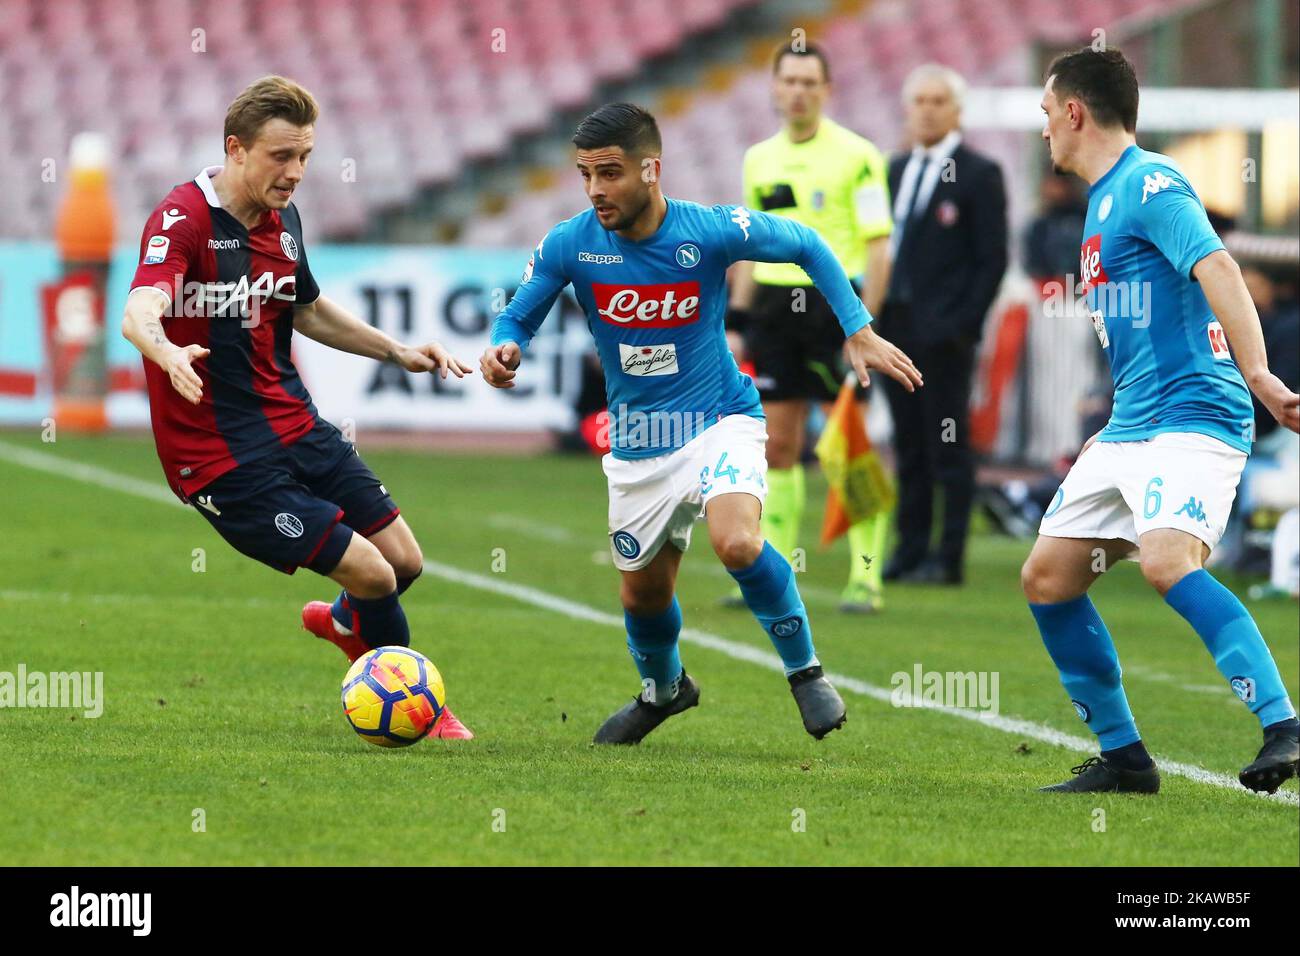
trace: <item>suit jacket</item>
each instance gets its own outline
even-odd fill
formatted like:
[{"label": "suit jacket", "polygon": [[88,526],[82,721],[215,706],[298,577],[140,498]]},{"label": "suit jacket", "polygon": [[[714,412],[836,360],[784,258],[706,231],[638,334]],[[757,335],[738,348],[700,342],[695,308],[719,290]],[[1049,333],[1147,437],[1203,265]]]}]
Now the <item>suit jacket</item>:
[{"label": "suit jacket", "polygon": [[[922,344],[956,343],[973,347],[980,339],[983,322],[996,294],[1009,260],[1006,201],[1001,169],[994,161],[960,143],[951,155],[953,174],[940,175],[926,207],[907,222],[892,268],[906,272],[898,277],[911,288],[910,310],[890,309],[898,303],[886,299],[881,333],[895,341]],[[910,152],[891,158],[888,176],[891,195],[897,195]]]}]

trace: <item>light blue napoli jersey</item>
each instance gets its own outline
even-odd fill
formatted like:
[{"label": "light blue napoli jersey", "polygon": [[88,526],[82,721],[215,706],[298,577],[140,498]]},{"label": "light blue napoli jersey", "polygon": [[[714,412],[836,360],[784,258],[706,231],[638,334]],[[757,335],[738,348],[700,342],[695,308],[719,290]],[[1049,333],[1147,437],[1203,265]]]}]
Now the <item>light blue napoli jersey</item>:
[{"label": "light blue napoli jersey", "polygon": [[513,341],[525,347],[537,331],[561,290],[570,282],[587,318],[605,374],[611,449],[617,459],[653,458],[679,447],[726,415],[742,414],[763,418],[759,396],[750,378],[740,372],[728,348],[723,324],[727,301],[725,270],[735,261],[792,262],[802,266],[831,305],[847,337],[872,321],[830,248],[812,229],[792,220],[736,206],[707,206],[669,199],[665,218],[656,233],[641,241],[630,241],[602,227],[592,208],[550,229],[531,257],[518,290],[492,326],[492,344]]},{"label": "light blue napoli jersey", "polygon": [[1216,320],[1200,286],[1190,274],[1198,261],[1224,246],[1210,226],[1204,207],[1173,159],[1132,145],[1091,189],[1080,259],[1080,273],[1095,328],[1110,363],[1115,390],[1112,417],[1099,436],[1100,441],[1138,441],[1165,432],[1192,432],[1211,436],[1249,454],[1253,437],[1253,413],[1249,392],[1231,354],[1222,326]]}]

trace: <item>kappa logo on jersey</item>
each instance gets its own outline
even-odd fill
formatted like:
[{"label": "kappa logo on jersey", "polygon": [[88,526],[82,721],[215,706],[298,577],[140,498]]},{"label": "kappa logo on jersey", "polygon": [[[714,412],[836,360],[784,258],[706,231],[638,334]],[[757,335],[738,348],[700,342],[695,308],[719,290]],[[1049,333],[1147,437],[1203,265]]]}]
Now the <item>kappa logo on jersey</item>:
[{"label": "kappa logo on jersey", "polygon": [[176,223],[188,217],[184,214],[181,214],[178,209],[173,209],[162,213],[162,227],[164,231],[168,230]]},{"label": "kappa logo on jersey", "polygon": [[157,235],[150,238],[147,245],[143,264],[147,265],[158,264],[164,261],[169,249],[170,241],[167,237]]},{"label": "kappa logo on jersey", "polygon": [[675,343],[669,343],[641,346],[619,343],[622,371],[629,375],[640,376],[674,375],[678,373],[677,351]]},{"label": "kappa logo on jersey", "polygon": [[622,285],[593,283],[592,289],[599,315],[607,323],[623,326],[633,324],[639,328],[661,328],[681,326],[696,322],[699,317],[700,287],[697,281],[627,286]]},{"label": "kappa logo on jersey", "polygon": [[731,220],[739,226],[744,233],[744,237],[747,242],[749,236],[749,228],[751,225],[751,221],[748,210],[743,207],[738,206],[733,209],[731,216]]},{"label": "kappa logo on jersey", "polygon": [[292,261],[297,261],[298,257],[298,249],[295,239],[286,231],[282,231],[280,238],[280,243],[283,253]]},{"label": "kappa logo on jersey", "polygon": [[1101,234],[1099,233],[1088,238],[1081,247],[1080,258],[1080,278],[1085,292],[1089,291],[1095,286],[1109,281],[1102,264],[1101,255]]},{"label": "kappa logo on jersey", "polygon": [[614,254],[602,254],[586,252],[579,252],[577,259],[581,263],[587,263],[600,265],[609,264],[621,264],[624,260],[622,255]]},{"label": "kappa logo on jersey", "polygon": [[1141,203],[1145,204],[1148,199],[1162,190],[1172,185],[1175,181],[1161,172],[1157,171],[1144,177],[1143,184],[1143,191]]}]

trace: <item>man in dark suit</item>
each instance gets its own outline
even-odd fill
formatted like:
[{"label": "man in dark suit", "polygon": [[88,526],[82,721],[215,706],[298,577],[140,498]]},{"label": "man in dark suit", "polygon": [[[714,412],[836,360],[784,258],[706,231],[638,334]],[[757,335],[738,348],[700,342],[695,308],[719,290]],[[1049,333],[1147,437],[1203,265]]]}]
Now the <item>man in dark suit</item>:
[{"label": "man in dark suit", "polygon": [[[913,150],[890,160],[889,191],[894,198],[893,274],[880,321],[881,333],[909,353],[926,377],[927,387],[911,393],[884,381],[895,428],[899,484],[897,548],[885,570],[884,579],[961,584],[965,545],[974,490],[974,463],[969,444],[968,409],[976,352],[985,318],[997,292],[1007,264],[1007,223],[1004,184],[999,165],[962,144],[959,123],[965,84],[960,75],[946,67],[925,64],[908,76],[903,92]],[[934,484],[943,487],[943,529],[937,549],[931,546]]]}]

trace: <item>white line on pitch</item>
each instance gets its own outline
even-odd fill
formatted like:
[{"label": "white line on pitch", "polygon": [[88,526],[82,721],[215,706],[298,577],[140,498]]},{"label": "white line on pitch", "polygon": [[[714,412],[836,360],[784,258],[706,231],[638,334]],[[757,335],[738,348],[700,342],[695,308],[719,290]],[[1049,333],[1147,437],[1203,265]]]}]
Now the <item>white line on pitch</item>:
[{"label": "white line on pitch", "polygon": [[[492,527],[522,534],[526,536],[552,543],[579,546],[589,543],[589,538],[569,528],[507,513],[496,512],[488,516],[487,523]],[[839,604],[842,596],[837,592],[800,581],[799,586],[800,596],[831,604]],[[726,569],[714,563],[707,561],[692,569],[692,573],[701,572],[716,578],[732,580]],[[611,564],[607,545],[593,553],[594,563]]]},{"label": "white line on pitch", "polygon": [[[514,584],[426,559],[425,569],[440,578],[477,589],[497,594],[578,620],[582,620],[623,630],[622,617],[529,586]],[[0,458],[24,466],[163,503],[181,503],[164,487],[94,466],[68,461],[60,456],[24,448],[0,441]],[[1059,731],[1044,724],[1001,716],[991,717],[977,711],[928,704],[924,707],[1010,734],[1029,737],[1044,743],[1087,753],[1096,748],[1093,741]],[[1300,805],[1300,793],[1283,789],[1271,795],[1246,791],[1234,777],[1194,765],[1159,757],[1155,758],[1161,771],[1232,791],[1290,805]],[[775,671],[784,672],[780,660],[771,653],[753,646],[687,627],[681,631],[681,640]],[[892,691],[846,675],[830,672],[826,676],[841,688],[883,702],[892,702]]]}]

